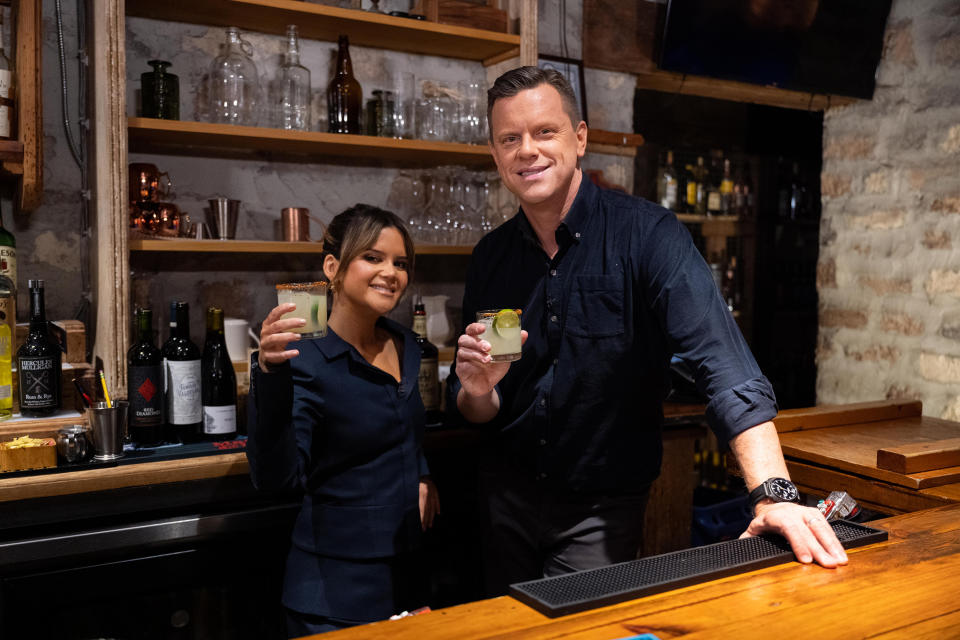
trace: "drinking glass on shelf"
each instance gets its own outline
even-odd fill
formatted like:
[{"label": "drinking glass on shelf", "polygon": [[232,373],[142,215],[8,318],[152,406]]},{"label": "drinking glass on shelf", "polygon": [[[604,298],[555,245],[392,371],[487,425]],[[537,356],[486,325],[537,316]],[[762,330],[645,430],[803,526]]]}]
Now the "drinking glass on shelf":
[{"label": "drinking glass on shelf", "polygon": [[460,82],[458,87],[460,98],[459,121],[460,126],[458,140],[463,143],[474,144],[484,144],[486,140],[485,104],[483,87],[480,83],[472,82]]},{"label": "drinking glass on shelf", "polygon": [[276,285],[278,304],[293,303],[297,306],[294,311],[284,314],[280,319],[291,318],[302,318],[306,324],[302,327],[290,329],[290,332],[301,334],[305,337],[324,337],[327,332],[327,283],[323,281],[299,283],[285,283]]},{"label": "drinking glass on shelf", "polygon": [[493,362],[509,362],[519,360],[522,354],[521,327],[520,317],[522,312],[518,309],[502,309],[498,310],[486,310],[477,312],[476,321],[484,325],[485,330],[481,337],[491,345],[490,355]]},{"label": "drinking glass on shelf", "polygon": [[393,137],[409,139],[413,138],[415,133],[414,118],[415,88],[415,77],[413,73],[406,71],[398,70],[393,73],[392,82],[394,95],[392,116],[393,120]]}]

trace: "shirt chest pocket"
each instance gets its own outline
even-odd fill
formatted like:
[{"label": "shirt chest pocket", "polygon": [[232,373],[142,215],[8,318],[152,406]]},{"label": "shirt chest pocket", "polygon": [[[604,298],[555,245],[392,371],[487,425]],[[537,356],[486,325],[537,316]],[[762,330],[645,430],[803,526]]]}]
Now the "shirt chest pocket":
[{"label": "shirt chest pocket", "polygon": [[624,333],[624,274],[611,274],[609,275],[577,275],[572,284],[566,318],[566,330],[571,335],[588,338],[600,338],[620,335]]}]

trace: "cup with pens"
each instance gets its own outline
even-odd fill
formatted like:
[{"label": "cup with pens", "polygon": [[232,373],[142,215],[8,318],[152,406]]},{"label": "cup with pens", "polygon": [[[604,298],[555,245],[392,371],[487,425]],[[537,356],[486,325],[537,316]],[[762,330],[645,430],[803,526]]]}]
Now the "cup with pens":
[{"label": "cup with pens", "polygon": [[99,399],[100,394],[96,388],[91,388],[91,379],[95,380],[94,375],[87,374],[73,381],[83,402],[90,425],[94,451],[93,460],[104,461],[114,460],[123,456],[123,444],[127,436],[127,428],[129,404],[126,400],[115,401],[111,400],[103,371],[99,371],[99,386],[104,400]]}]

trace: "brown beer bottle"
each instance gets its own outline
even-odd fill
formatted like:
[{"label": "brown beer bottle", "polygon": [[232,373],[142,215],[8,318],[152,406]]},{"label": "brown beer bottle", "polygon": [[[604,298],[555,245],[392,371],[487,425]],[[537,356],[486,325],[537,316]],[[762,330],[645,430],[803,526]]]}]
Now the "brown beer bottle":
[{"label": "brown beer bottle", "polygon": [[353,75],[347,35],[340,35],[336,71],[328,86],[327,93],[329,116],[329,132],[335,133],[361,134],[360,120],[362,105],[362,88]]}]

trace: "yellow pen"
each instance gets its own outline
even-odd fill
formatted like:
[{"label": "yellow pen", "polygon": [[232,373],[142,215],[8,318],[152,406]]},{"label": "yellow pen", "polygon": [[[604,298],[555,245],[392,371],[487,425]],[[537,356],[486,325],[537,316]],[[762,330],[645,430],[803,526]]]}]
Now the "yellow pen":
[{"label": "yellow pen", "polygon": [[112,403],[109,395],[105,378],[104,372],[101,370],[99,373],[100,379],[102,386],[106,403],[108,408],[112,408]]}]

